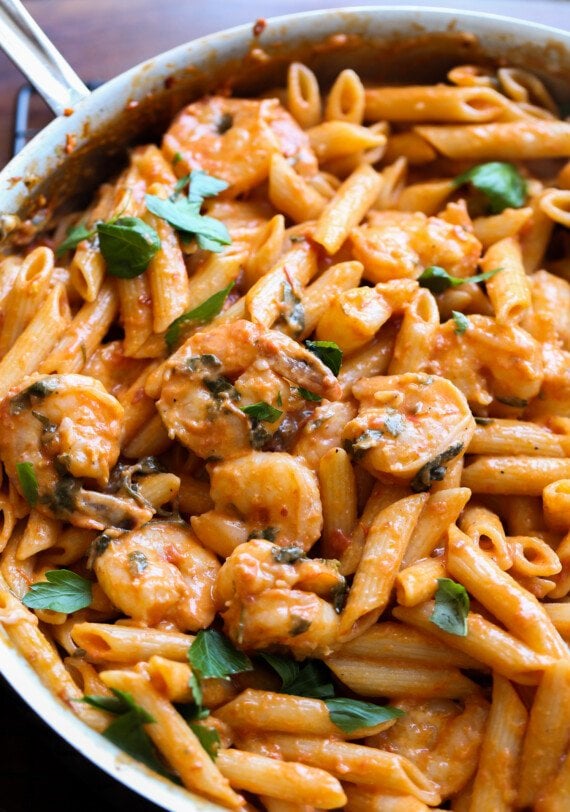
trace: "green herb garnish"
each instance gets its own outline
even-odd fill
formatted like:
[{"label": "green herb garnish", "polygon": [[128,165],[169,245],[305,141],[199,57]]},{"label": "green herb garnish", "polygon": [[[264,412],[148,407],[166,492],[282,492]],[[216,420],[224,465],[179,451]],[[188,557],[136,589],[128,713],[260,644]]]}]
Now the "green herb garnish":
[{"label": "green herb garnish", "polygon": [[144,272],[151,260],[161,247],[161,241],[156,231],[141,219],[137,217],[124,217],[108,223],[101,223],[97,225],[97,233],[99,237],[99,247],[106,264],[108,274],[116,277],[129,279],[138,276]]},{"label": "green herb garnish", "polygon": [[252,663],[245,654],[237,650],[229,640],[221,633],[213,629],[199,630],[188,652],[188,658],[193,670],[198,671],[201,679],[206,678],[214,678],[228,679],[230,675],[252,670]]},{"label": "green herb garnish", "polygon": [[468,631],[467,620],[470,604],[469,597],[464,586],[448,578],[439,578],[437,591],[435,595],[435,606],[430,621],[446,632],[459,636],[466,636]]},{"label": "green herb garnish", "polygon": [[29,462],[16,463],[16,471],[21,489],[25,499],[32,507],[36,505],[38,501],[39,491],[38,483],[33,464]]},{"label": "green herb garnish", "polygon": [[45,572],[46,581],[33,584],[21,601],[31,609],[48,609],[58,612],[69,614],[89,606],[92,600],[92,582],[66,569],[50,570]]},{"label": "green herb garnish", "polygon": [[516,397],[503,397],[495,396],[496,400],[501,403],[514,408],[524,408],[528,405],[529,401],[528,400]]},{"label": "green herb garnish", "polygon": [[296,387],[296,391],[298,395],[306,400],[313,402],[319,402],[323,399],[318,395],[302,387]]},{"label": "green herb garnish", "polygon": [[454,287],[468,283],[477,283],[485,281],[489,279],[502,270],[502,268],[498,268],[487,272],[470,277],[462,278],[452,276],[440,266],[428,266],[422,273],[418,279],[420,286],[427,288],[435,295],[439,294],[451,287]]},{"label": "green herb garnish", "polygon": [[307,340],[305,343],[306,347],[315,355],[332,371],[335,376],[338,376],[341,366],[343,353],[339,346],[335,342],[329,341],[313,341]]},{"label": "green herb garnish", "polygon": [[445,464],[460,454],[463,448],[463,443],[459,442],[454,444],[432,460],[423,465],[412,480],[410,484],[411,489],[416,493],[428,491],[433,481],[442,481],[446,473],[446,469]]},{"label": "green herb garnish", "polygon": [[304,550],[297,546],[291,546],[289,547],[274,547],[272,550],[272,556],[276,563],[291,564],[296,562],[301,559],[306,557]]},{"label": "green herb garnish", "polygon": [[214,728],[196,723],[189,723],[189,726],[198,739],[202,747],[206,752],[213,762],[216,760],[217,752],[220,746],[220,737],[218,731]]},{"label": "green herb garnish", "polygon": [[379,430],[367,429],[363,433],[353,440],[346,440],[344,444],[345,450],[356,460],[361,459],[367,451],[375,447],[380,443],[383,436],[383,432]]},{"label": "green herb garnish", "polygon": [[66,251],[74,249],[84,240],[91,239],[96,233],[96,228],[89,229],[85,224],[81,223],[69,229],[66,237],[55,250],[55,255],[59,258],[64,255]]},{"label": "green herb garnish", "polygon": [[322,699],[334,697],[334,689],[327,670],[321,662],[314,660],[307,660],[301,663],[291,658],[278,655],[263,651],[260,655],[264,661],[274,669],[282,680],[281,691],[288,694]]},{"label": "green herb garnish", "polygon": [[502,212],[506,207],[518,208],[524,205],[528,188],[526,182],[514,165],[506,162],[490,162],[475,166],[455,178],[453,182],[456,187],[469,183],[485,195],[489,204],[489,213],[494,214]]},{"label": "green herb garnish", "polygon": [[324,700],[328,710],[331,721],[344,732],[351,733],[361,728],[372,727],[387,721],[403,716],[405,712],[398,708],[381,706],[368,702],[346,698],[332,698]]},{"label": "green herb garnish", "polygon": [[[165,334],[165,339],[169,352],[179,343],[182,329],[186,327],[202,325],[208,323],[220,313],[227,298],[235,283],[233,280],[227,287],[217,292],[190,311],[180,316],[171,323]],[[203,358],[207,356],[200,356]]]},{"label": "green herb garnish", "polygon": [[283,413],[282,411],[272,406],[264,401],[261,401],[244,407],[240,407],[242,411],[246,414],[253,420],[257,422],[264,421],[272,423],[278,420]]},{"label": "green herb garnish", "polygon": [[464,314],[459,311],[452,310],[452,318],[454,322],[454,332],[457,334],[463,334],[467,330],[469,326],[469,322],[468,318]]}]

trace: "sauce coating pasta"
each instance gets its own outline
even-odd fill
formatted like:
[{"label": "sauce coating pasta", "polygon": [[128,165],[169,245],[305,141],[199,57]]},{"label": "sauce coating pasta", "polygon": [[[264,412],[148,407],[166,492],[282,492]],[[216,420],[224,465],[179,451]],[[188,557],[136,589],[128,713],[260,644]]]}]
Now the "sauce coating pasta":
[{"label": "sauce coating pasta", "polygon": [[481,71],[471,65],[455,66],[444,85],[366,88],[355,71],[344,70],[326,92],[307,65],[292,64],[285,87],[259,100],[211,96],[188,104],[173,120],[160,145],[137,146],[122,174],[102,186],[89,209],[60,219],[17,254],[0,255],[0,459],[3,466],[0,545],[0,624],[45,683],[85,722],[158,772],[230,810],[469,810],[561,809],[570,804],[570,246],[567,228],[570,127],[540,79],[522,70]]}]

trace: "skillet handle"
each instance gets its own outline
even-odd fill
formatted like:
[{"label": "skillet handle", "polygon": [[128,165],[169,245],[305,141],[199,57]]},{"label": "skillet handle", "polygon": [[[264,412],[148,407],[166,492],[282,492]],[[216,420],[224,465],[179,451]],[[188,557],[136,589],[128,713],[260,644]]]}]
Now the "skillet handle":
[{"label": "skillet handle", "polygon": [[19,0],[0,0],[0,46],[19,69],[29,80],[55,114],[60,115],[72,108],[82,99],[89,95],[88,89],[30,15]]}]

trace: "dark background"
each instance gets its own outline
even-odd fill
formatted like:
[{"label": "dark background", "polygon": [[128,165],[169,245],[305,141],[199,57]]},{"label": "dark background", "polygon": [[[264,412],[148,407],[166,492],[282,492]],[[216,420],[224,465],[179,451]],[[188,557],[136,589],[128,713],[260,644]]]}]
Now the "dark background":
[{"label": "dark background", "polygon": [[[220,29],[270,16],[327,7],[350,6],[349,0],[197,0],[31,0],[24,4],[85,81],[105,80],[151,56],[187,41]],[[79,809],[83,812],[156,812],[159,808],[131,792],[99,770],[52,732],[0,677],[0,812],[34,812],[54,809]],[[564,0],[441,0],[407,0],[410,5],[438,5],[503,14],[570,29],[570,2]],[[22,77],[4,55],[0,53],[0,167],[10,158],[12,118],[16,93],[23,83]],[[46,123],[50,116],[41,103],[35,103],[33,123]],[[379,3],[360,0],[351,5],[374,5]]]}]

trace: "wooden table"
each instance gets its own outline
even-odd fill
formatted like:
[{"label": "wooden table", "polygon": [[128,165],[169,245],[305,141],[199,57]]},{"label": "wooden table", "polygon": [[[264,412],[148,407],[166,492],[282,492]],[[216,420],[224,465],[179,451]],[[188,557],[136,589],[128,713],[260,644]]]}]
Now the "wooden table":
[{"label": "wooden table", "polygon": [[[110,0],[28,0],[25,5],[85,81],[103,81],[157,53],[216,30],[244,23],[252,24],[258,18],[312,9],[351,5],[347,0],[264,0],[263,4],[248,0]],[[105,775],[57,737],[22,703],[14,692],[0,681],[0,812],[36,812],[40,809],[79,809],[83,812],[124,812],[156,812],[157,807],[144,801]],[[570,10],[566,0],[454,0],[453,7],[499,13],[570,29]],[[12,116],[16,92],[23,83],[22,77],[4,55],[0,53],[0,167],[10,158]],[[50,119],[47,110],[39,108],[36,120],[45,122]],[[434,5],[433,0],[409,0],[417,5]],[[360,5],[378,4],[359,0]]]}]

